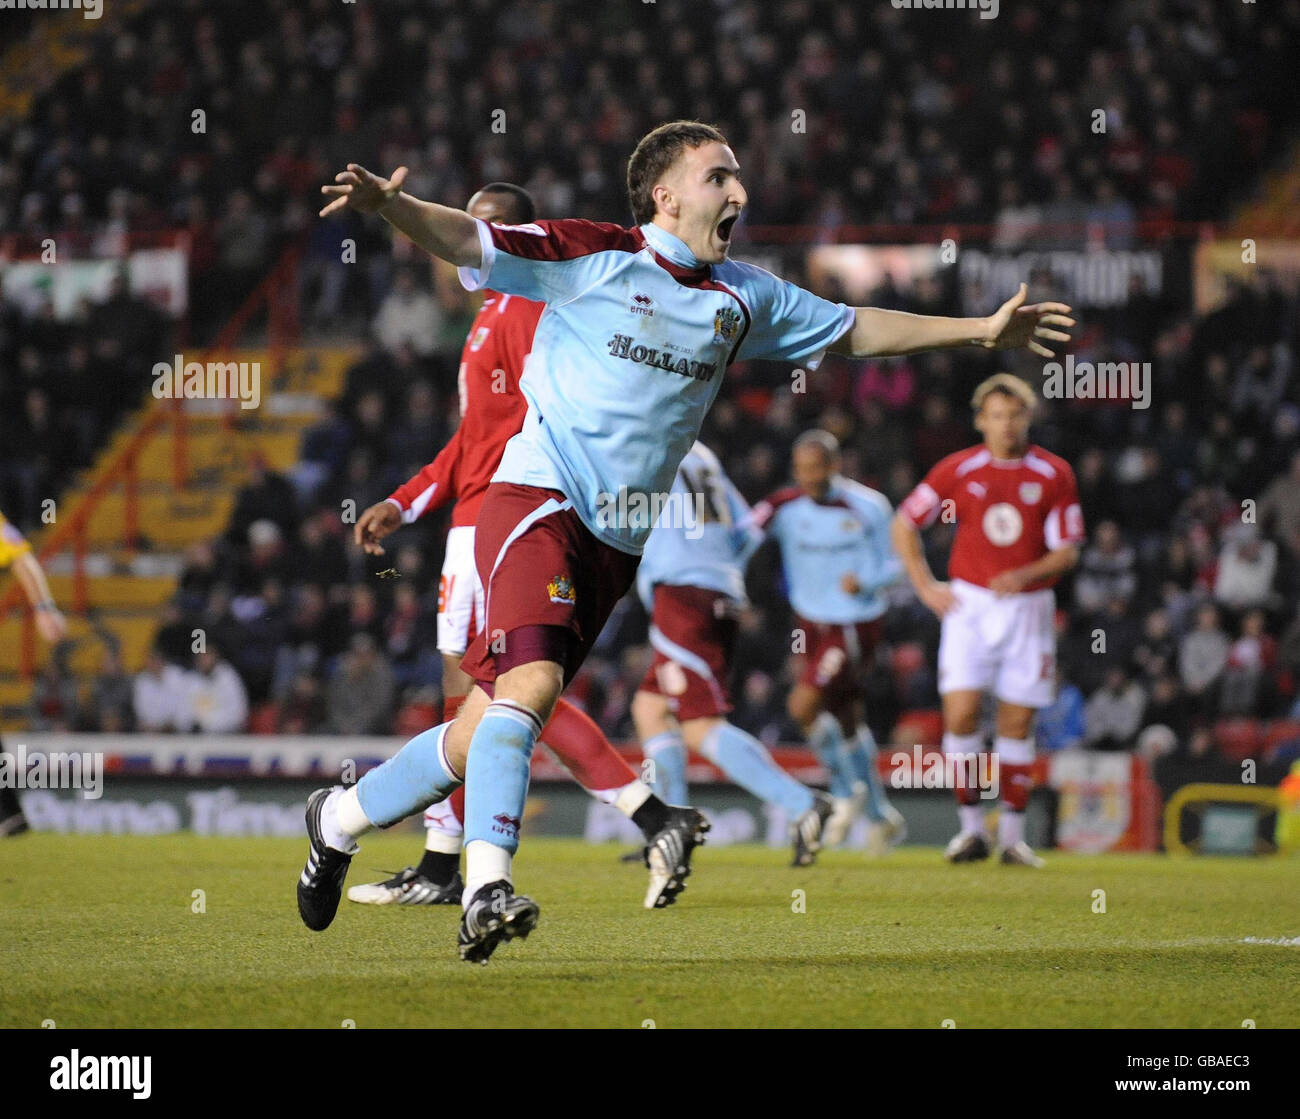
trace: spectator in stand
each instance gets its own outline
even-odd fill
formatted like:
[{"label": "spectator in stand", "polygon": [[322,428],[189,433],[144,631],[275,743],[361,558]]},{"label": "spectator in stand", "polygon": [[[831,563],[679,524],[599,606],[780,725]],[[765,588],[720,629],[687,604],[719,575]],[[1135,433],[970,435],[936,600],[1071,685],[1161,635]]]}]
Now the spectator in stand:
[{"label": "spectator in stand", "polygon": [[27,723],[32,730],[71,732],[81,721],[80,690],[67,665],[68,646],[64,645],[53,649],[46,663],[36,678],[29,705]]},{"label": "spectator in stand", "polygon": [[142,732],[157,733],[171,733],[177,730],[181,722],[181,713],[186,683],[184,672],[165,658],[160,648],[156,646],[150,650],[144,669],[135,678],[132,690],[132,705],[136,727]]},{"label": "spectator in stand", "polygon": [[107,644],[102,652],[99,670],[92,685],[84,724],[80,729],[92,732],[120,732],[130,730],[133,723],[132,694],[132,681],[125,671],[119,650]]},{"label": "spectator in stand", "polygon": [[1259,522],[1262,528],[1280,541],[1296,561],[1300,561],[1300,450],[1291,456],[1288,473],[1275,478],[1264,491],[1257,510]]},{"label": "spectator in stand", "polygon": [[285,478],[269,468],[264,457],[256,452],[250,459],[248,480],[238,492],[226,533],[226,539],[232,547],[237,549],[244,544],[249,528],[254,522],[265,519],[275,523],[285,537],[292,537],[296,532],[299,519],[296,497],[293,488]]},{"label": "spectator in stand", "polygon": [[294,677],[287,697],[278,712],[277,731],[282,734],[316,734],[326,730],[327,716],[325,704],[317,679],[309,672],[302,672]]},{"label": "spectator in stand", "polygon": [[1111,668],[1107,673],[1105,685],[1090,697],[1085,706],[1085,745],[1092,749],[1110,751],[1128,749],[1133,745],[1137,734],[1141,728],[1146,699],[1143,689],[1120,668]]},{"label": "spectator in stand", "polygon": [[1246,716],[1271,710],[1272,705],[1271,674],[1277,662],[1277,641],[1266,633],[1264,613],[1259,609],[1247,611],[1241,622],[1241,634],[1230,646],[1222,679],[1219,710],[1222,715]]},{"label": "spectator in stand", "polygon": [[1142,636],[1133,653],[1133,662],[1141,680],[1147,683],[1166,676],[1174,670],[1177,661],[1178,649],[1171,629],[1168,612],[1162,608],[1150,612],[1144,620]]},{"label": "spectator in stand", "polygon": [[1144,727],[1165,726],[1173,733],[1176,742],[1185,742],[1191,729],[1191,721],[1186,701],[1183,695],[1177,678],[1172,675],[1164,675],[1155,680],[1151,687],[1150,699],[1143,716]]},{"label": "spectator in stand", "polygon": [[1066,679],[1059,662],[1056,673],[1057,685],[1057,695],[1052,704],[1038,713],[1036,724],[1038,749],[1052,751],[1074,748],[1081,743],[1086,732],[1085,702],[1081,690]]},{"label": "spectator in stand", "polygon": [[336,734],[363,735],[387,733],[391,722],[394,687],[392,672],[379,652],[374,637],[367,633],[356,633],[328,688],[327,707],[329,731]]},{"label": "spectator in stand", "polygon": [[1118,526],[1112,521],[1102,521],[1093,533],[1093,541],[1084,551],[1074,579],[1075,600],[1078,610],[1087,613],[1094,613],[1101,610],[1108,600],[1117,599],[1127,602],[1137,589],[1136,559],[1133,549],[1124,543]]},{"label": "spectator in stand", "polygon": [[1195,628],[1182,639],[1179,649],[1179,671],[1184,688],[1197,713],[1203,715],[1213,714],[1216,697],[1215,690],[1227,663],[1229,640],[1220,627],[1218,609],[1212,604],[1205,604],[1198,609]]},{"label": "spectator in stand", "polygon": [[1273,542],[1262,538],[1256,525],[1242,525],[1232,534],[1220,553],[1214,592],[1215,599],[1224,606],[1236,610],[1271,606],[1273,602],[1273,583],[1277,568],[1277,547]]},{"label": "spectator in stand", "polygon": [[233,667],[223,659],[215,647],[210,644],[205,650],[195,654],[193,669],[186,674],[177,716],[179,730],[215,734],[229,734],[244,731],[248,713],[248,697],[243,681]]},{"label": "spectator in stand", "polygon": [[444,314],[431,295],[418,286],[412,267],[403,267],[397,271],[392,289],[382,302],[374,323],[374,333],[385,350],[393,353],[403,344],[409,345],[417,356],[427,358],[436,352]]}]

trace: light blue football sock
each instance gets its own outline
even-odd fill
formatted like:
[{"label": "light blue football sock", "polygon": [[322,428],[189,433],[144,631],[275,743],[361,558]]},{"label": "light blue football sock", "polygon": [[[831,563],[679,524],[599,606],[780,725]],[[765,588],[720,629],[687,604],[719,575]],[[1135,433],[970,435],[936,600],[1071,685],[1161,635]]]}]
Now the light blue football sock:
[{"label": "light blue football sock", "polygon": [[518,849],[520,828],[529,784],[531,755],[542,729],[542,722],[535,712],[510,700],[496,700],[487,706],[471,741],[467,762],[464,837],[466,848],[474,841],[483,841],[513,854]]},{"label": "light blue football sock", "polygon": [[830,792],[834,797],[845,798],[853,796],[854,774],[844,755],[842,733],[838,720],[828,712],[821,712],[808,732],[808,743],[830,774]]},{"label": "light blue football sock", "polygon": [[648,739],[643,745],[643,753],[651,768],[647,771],[643,768],[643,779],[653,787],[656,795],[668,805],[687,805],[688,791],[686,771],[687,763],[687,750],[679,732],[667,731]]},{"label": "light blue football sock", "polygon": [[385,827],[446,798],[462,783],[451,768],[444,751],[444,741],[449,722],[424,731],[408,741],[395,756],[361,777],[357,784],[357,794],[360,805],[367,818],[378,827]]},{"label": "light blue football sock", "polygon": [[761,742],[743,730],[729,723],[723,723],[709,732],[700,746],[701,753],[736,783],[763,801],[779,805],[791,820],[808,811],[814,804],[813,793],[779,767]]},{"label": "light blue football sock", "polygon": [[884,820],[889,805],[882,778],[877,767],[878,748],[872,732],[866,725],[860,725],[855,738],[844,743],[849,763],[856,779],[865,783],[867,789],[866,814],[871,821],[878,823]]}]

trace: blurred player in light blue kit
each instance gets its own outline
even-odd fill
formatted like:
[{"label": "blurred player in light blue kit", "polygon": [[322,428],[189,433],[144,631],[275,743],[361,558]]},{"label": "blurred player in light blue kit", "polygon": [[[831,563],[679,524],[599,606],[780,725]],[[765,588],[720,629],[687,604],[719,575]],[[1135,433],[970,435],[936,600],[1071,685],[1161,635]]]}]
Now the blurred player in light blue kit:
[{"label": "blurred player in light blue kit", "polygon": [[803,655],[803,670],[789,697],[788,711],[830,773],[834,810],[824,829],[823,844],[833,846],[844,840],[855,816],[864,809],[871,824],[870,849],[877,854],[902,841],[906,829],[901,814],[889,804],[876,764],[876,742],[864,719],[861,680],[880,635],[888,604],[885,591],[903,572],[890,544],[891,505],[882,494],[839,474],[839,443],[826,431],[812,430],[797,439],[792,455],[794,486],[779,491],[755,507],[752,524],[775,538],[779,545],[788,597],[796,616],[794,651]]},{"label": "blurred player in light blue kit", "polygon": [[751,510],[726,475],[713,452],[697,441],[682,461],[644,551],[637,578],[638,592],[651,618],[650,641],[655,657],[633,701],[632,713],[646,757],[652,761],[654,782],[661,798],[670,804],[685,804],[687,748],[708,759],[736,783],[766,802],[780,806],[791,822],[795,866],[811,865],[820,846],[822,829],[832,810],[831,799],[804,786],[780,768],[757,739],[725,719],[731,708],[727,682],[739,611],[745,602],[744,567],[762,537],[749,523]]}]

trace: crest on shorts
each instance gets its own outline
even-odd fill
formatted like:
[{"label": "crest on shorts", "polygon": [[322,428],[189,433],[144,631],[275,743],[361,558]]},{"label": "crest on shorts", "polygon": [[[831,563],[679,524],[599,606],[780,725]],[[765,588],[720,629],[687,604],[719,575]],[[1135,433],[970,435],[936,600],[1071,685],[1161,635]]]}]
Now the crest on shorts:
[{"label": "crest on shorts", "polygon": [[1022,482],[1019,487],[1019,495],[1023,503],[1030,505],[1037,504],[1041,498],[1042,494],[1042,484],[1038,482]]},{"label": "crest on shorts", "polygon": [[555,576],[548,582],[547,589],[551,603],[573,605],[576,600],[575,590],[570,579],[565,576]]},{"label": "crest on shorts", "polygon": [[730,345],[739,333],[741,317],[738,311],[724,305],[716,311],[713,325],[714,331],[713,343]]}]

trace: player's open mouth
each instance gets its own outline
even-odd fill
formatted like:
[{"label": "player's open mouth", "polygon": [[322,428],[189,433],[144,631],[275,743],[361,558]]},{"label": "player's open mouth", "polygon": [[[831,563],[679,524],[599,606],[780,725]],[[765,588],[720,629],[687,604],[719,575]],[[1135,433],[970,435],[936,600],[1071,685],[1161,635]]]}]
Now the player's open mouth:
[{"label": "player's open mouth", "polygon": [[718,225],[717,230],[719,237],[724,243],[730,241],[732,231],[734,226],[738,220],[739,215],[737,214],[722,220]]}]

